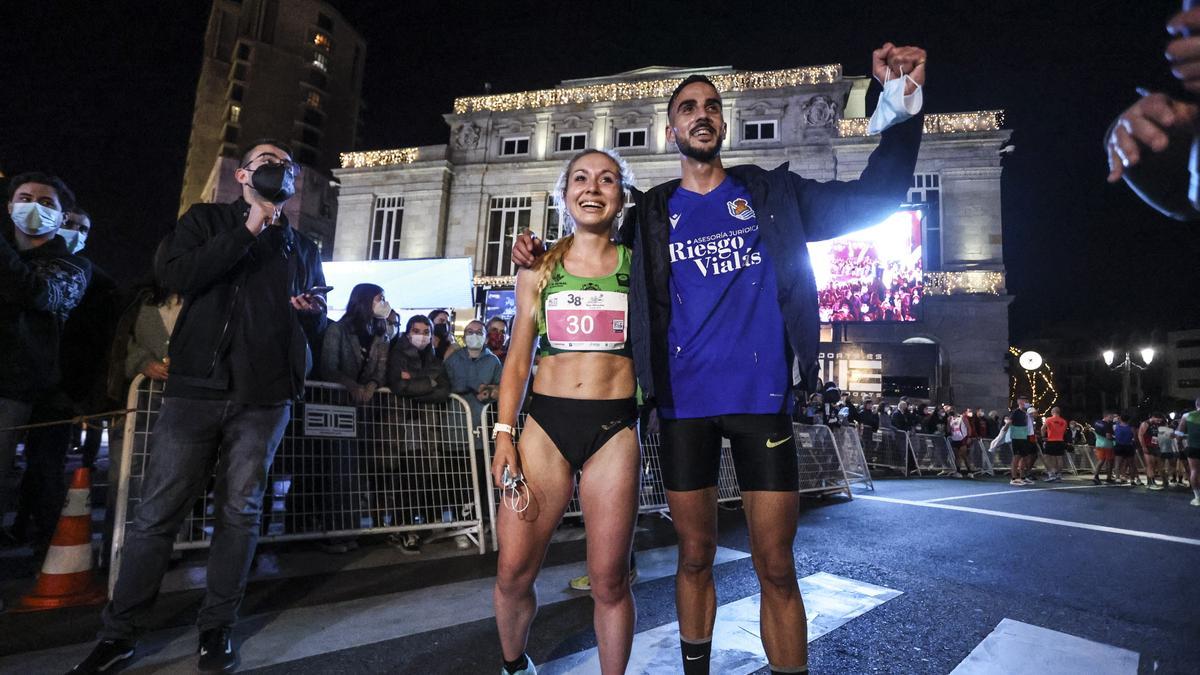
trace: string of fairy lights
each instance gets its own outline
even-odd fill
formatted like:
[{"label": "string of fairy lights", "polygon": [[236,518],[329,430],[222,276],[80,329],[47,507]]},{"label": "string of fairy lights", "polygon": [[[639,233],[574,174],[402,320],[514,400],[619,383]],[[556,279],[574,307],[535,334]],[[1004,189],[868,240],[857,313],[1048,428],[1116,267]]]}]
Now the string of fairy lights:
[{"label": "string of fairy lights", "polygon": [[925,272],[923,276],[923,283],[926,294],[931,295],[978,294],[1001,295],[1005,294],[1005,277],[1004,272],[976,270],[966,271],[934,272]]},{"label": "string of fairy lights", "polygon": [[419,148],[415,147],[365,151],[358,152],[340,153],[341,168],[364,168],[408,164],[419,160]]},{"label": "string of fairy lights", "polygon": [[[1028,390],[1029,402],[1040,412],[1047,412],[1057,403],[1059,394],[1054,384],[1054,373],[1048,362],[1043,361],[1040,367],[1034,370],[1030,370],[1017,366],[1024,374]],[[1021,385],[1017,374],[1011,374],[1010,379],[1010,405],[1015,405],[1015,398],[1026,393]],[[1014,346],[1009,346],[1009,354],[1017,361],[1023,352]]]},{"label": "string of fairy lights", "polygon": [[[922,131],[926,134],[948,134],[995,131],[1000,129],[1004,122],[1004,110],[998,110],[951,113],[925,114]],[[843,138],[868,136],[868,129],[869,118],[849,118],[837,120],[838,135]]]},{"label": "string of fairy lights", "polygon": [[[683,78],[616,82],[470,97],[455,98],[453,109],[454,114],[465,114],[475,112],[504,112],[542,108],[563,105],[574,105],[668,97]],[[715,75],[710,78],[718,90],[723,92],[771,89],[836,82],[842,78],[842,64],[831,64],[767,71],[747,71]]]},{"label": "string of fairy lights", "polygon": [[[978,111],[942,114],[927,114],[924,121],[924,134],[948,134],[995,131],[1002,127],[1004,120],[1004,111]],[[341,168],[367,168],[409,164],[420,160],[419,147],[400,148],[340,153]],[[867,137],[868,118],[851,118],[837,120],[839,138]]]}]

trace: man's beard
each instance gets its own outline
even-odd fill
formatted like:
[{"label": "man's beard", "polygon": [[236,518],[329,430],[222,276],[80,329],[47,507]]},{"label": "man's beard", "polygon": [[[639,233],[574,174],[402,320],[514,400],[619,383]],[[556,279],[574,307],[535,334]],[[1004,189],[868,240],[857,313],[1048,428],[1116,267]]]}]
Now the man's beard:
[{"label": "man's beard", "polygon": [[676,144],[679,152],[685,156],[700,162],[708,162],[719,156],[721,147],[724,139],[723,135],[718,137],[717,143],[711,148],[702,148],[691,145],[681,138],[676,137]]}]

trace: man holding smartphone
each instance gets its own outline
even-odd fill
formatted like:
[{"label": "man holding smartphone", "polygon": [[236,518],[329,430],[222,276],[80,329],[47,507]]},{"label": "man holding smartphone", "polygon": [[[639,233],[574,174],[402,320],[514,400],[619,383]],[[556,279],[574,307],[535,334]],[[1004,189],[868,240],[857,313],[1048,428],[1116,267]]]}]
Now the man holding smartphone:
[{"label": "man holding smartphone", "polygon": [[239,661],[231,639],[257,541],[268,473],[291,413],[292,402],[303,396],[305,377],[312,363],[310,344],[318,344],[325,321],[325,300],[309,291],[326,283],[317,249],[309,240],[295,232],[282,214],[282,206],[294,193],[298,169],[285,145],[272,139],[255,142],[243,156],[235,175],[243,195],[230,204],[196,204],[187,211],[165,241],[155,267],[160,285],[181,294],[184,302],[169,345],[170,375],[153,431],[141,502],[125,538],[118,579],[109,603],[103,610],[99,645],[73,672],[103,672],[134,656],[136,632],[144,627],[167,566],[173,541],[193,501],[217,465],[215,520],[207,572],[207,593],[198,618],[200,672],[229,672]]}]

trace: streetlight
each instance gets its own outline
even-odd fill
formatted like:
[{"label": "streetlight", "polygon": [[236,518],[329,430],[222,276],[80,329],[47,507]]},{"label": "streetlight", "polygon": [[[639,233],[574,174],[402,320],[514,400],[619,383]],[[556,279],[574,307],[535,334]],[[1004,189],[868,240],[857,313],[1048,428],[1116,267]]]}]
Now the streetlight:
[{"label": "streetlight", "polygon": [[1124,352],[1124,358],[1121,363],[1114,365],[1116,353],[1112,350],[1105,350],[1102,354],[1105,364],[1112,369],[1122,371],[1122,383],[1121,402],[1122,414],[1129,409],[1129,396],[1131,372],[1133,367],[1145,371],[1152,362],[1156,353],[1152,347],[1141,348],[1139,353],[1145,365],[1141,365],[1132,361],[1129,350]]}]

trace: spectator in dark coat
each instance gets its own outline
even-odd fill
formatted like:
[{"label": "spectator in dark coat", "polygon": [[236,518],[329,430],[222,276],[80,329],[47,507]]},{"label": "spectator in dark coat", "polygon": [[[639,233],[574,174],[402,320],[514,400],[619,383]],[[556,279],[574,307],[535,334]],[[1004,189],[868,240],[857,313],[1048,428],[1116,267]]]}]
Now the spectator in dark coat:
[{"label": "spectator in dark coat", "polygon": [[337,322],[329,326],[325,333],[318,372],[321,379],[343,385],[357,403],[366,403],[385,382],[389,347],[386,337],[386,319],[391,311],[381,287],[363,282],[353,287],[345,315]]},{"label": "spectator in dark coat", "polygon": [[400,396],[407,397],[423,402],[441,402],[448,398],[450,391],[450,382],[443,363],[435,354],[431,342],[432,324],[425,315],[414,315],[408,320],[405,332],[392,343],[389,354],[386,381],[392,392]]}]

